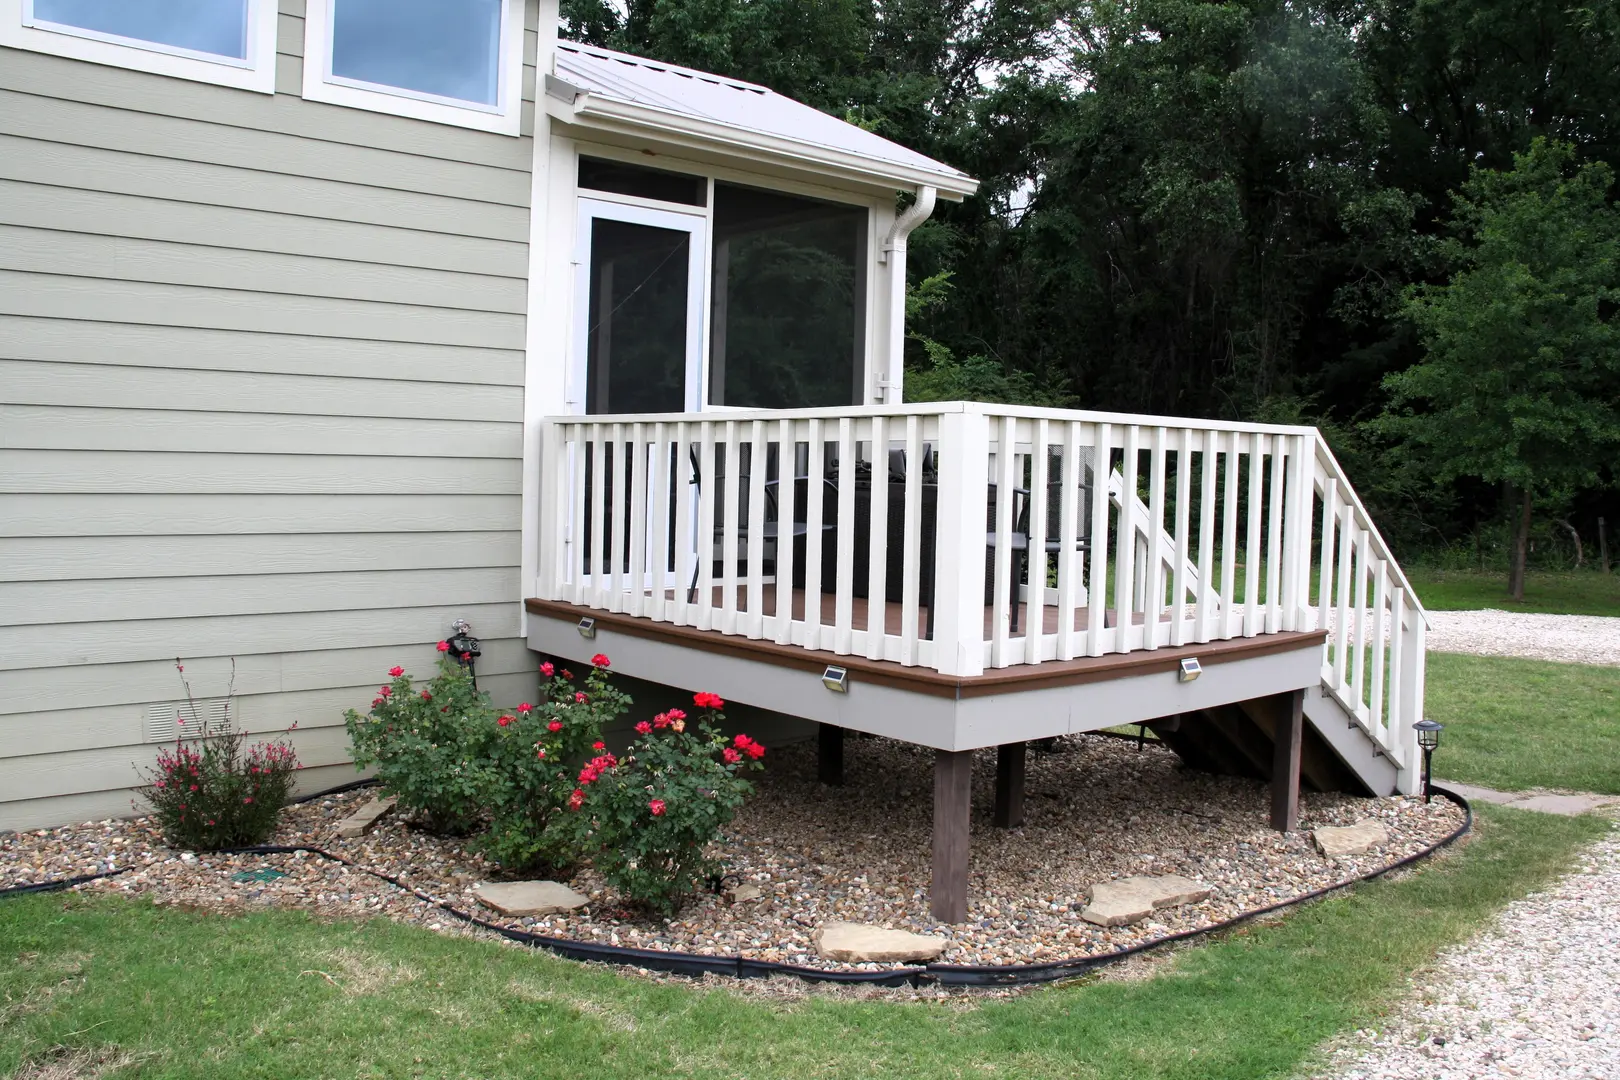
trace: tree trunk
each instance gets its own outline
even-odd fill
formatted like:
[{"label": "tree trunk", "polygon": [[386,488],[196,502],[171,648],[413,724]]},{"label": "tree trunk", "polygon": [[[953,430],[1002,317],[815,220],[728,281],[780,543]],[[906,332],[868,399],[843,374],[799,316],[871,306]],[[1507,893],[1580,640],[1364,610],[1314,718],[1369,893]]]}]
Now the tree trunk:
[{"label": "tree trunk", "polygon": [[1532,495],[1530,488],[1526,487],[1520,490],[1522,497],[1520,514],[1515,530],[1509,577],[1509,592],[1511,600],[1523,603],[1528,544],[1531,523]]}]

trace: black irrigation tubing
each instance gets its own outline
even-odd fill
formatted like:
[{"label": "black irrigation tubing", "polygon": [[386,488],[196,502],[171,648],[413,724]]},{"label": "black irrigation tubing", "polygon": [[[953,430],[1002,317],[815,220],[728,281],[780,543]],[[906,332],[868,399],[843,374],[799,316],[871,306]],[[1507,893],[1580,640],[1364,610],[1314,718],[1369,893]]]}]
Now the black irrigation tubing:
[{"label": "black irrigation tubing", "polygon": [[[568,959],[634,967],[691,977],[711,974],[737,978],[787,976],[810,982],[891,987],[932,985],[963,987],[1002,987],[1040,984],[1075,977],[1172,944],[1223,932],[1265,915],[1301,905],[1414,864],[1455,843],[1472,830],[1473,810],[1467,799],[1447,789],[1434,786],[1433,791],[1465,810],[1464,822],[1434,845],[1378,869],[1209,926],[1162,937],[1117,951],[1044,964],[987,966],[937,964],[877,971],[837,971],[759,960],[596,944],[536,934],[496,924],[459,909],[384,872],[367,868],[341,855],[307,845],[264,845],[222,850],[217,854],[312,854],[354,868],[406,891],[457,919],[529,947],[542,948]],[[110,872],[0,889],[0,897],[65,890],[72,886],[125,873],[128,867]],[[307,801],[370,784],[364,780],[299,800]]]}]

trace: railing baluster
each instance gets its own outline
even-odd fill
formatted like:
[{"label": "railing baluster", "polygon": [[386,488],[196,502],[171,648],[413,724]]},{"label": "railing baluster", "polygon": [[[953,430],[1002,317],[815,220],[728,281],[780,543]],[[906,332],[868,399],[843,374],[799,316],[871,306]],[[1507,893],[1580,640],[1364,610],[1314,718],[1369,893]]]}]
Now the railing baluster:
[{"label": "railing baluster", "polygon": [[1011,663],[1009,652],[1011,612],[1008,593],[1015,588],[1016,553],[1011,549],[1015,507],[1016,421],[1011,415],[1000,418],[996,456],[996,512],[993,526],[994,542],[991,549],[995,558],[991,608],[991,666],[1002,669]]},{"label": "railing baluster", "polygon": [[1095,438],[1092,473],[1092,513],[1089,537],[1089,563],[1087,581],[1087,619],[1086,652],[1088,656],[1101,656],[1109,647],[1106,613],[1109,600],[1107,585],[1109,560],[1108,543],[1111,502],[1109,487],[1112,474],[1113,425],[1101,423],[1094,426]]},{"label": "railing baluster", "polygon": [[776,622],[774,639],[778,644],[789,645],[793,642],[795,558],[798,486],[797,473],[797,421],[784,419],[778,422],[778,472],[777,537],[775,570]]},{"label": "railing baluster", "polygon": [[1267,440],[1265,433],[1256,432],[1252,434],[1248,468],[1246,542],[1244,577],[1244,592],[1245,608],[1243,637],[1255,637],[1261,630],[1260,605],[1260,571],[1262,559],[1261,512],[1264,499],[1263,471]]},{"label": "railing baluster", "polygon": [[917,664],[919,634],[921,533],[923,518],[923,474],[921,424],[919,416],[911,415],[906,418],[903,534],[900,541],[902,545],[902,586],[900,662],[908,667]]},{"label": "railing baluster", "polygon": [[805,585],[805,623],[803,647],[814,650],[822,648],[822,577],[825,510],[826,453],[820,417],[808,420],[807,479]]},{"label": "railing baluster", "polygon": [[1228,432],[1225,441],[1223,484],[1221,574],[1222,615],[1218,637],[1224,641],[1239,634],[1239,621],[1242,616],[1237,599],[1239,592],[1236,579],[1237,527],[1240,506],[1239,493],[1239,478],[1241,462],[1242,437],[1240,432]]},{"label": "railing baluster", "polygon": [[716,449],[714,439],[714,422],[704,420],[699,426],[698,512],[696,553],[697,563],[696,626],[705,630],[715,628],[713,596],[714,586],[714,547],[717,534],[716,507]]},{"label": "railing baluster", "polygon": [[1387,726],[1382,742],[1385,750],[1396,750],[1400,732],[1407,723],[1403,709],[1403,690],[1407,673],[1403,651],[1406,590],[1397,584],[1391,591],[1390,604],[1389,646],[1390,667],[1386,693],[1387,709]]},{"label": "railing baluster", "polygon": [[1265,633],[1275,633],[1281,629],[1280,582],[1284,575],[1284,496],[1287,484],[1286,463],[1289,438],[1280,435],[1272,437],[1269,477],[1265,572],[1265,600],[1264,623]]},{"label": "railing baluster", "polygon": [[846,416],[839,420],[838,467],[837,481],[838,497],[838,513],[835,612],[833,651],[846,656],[852,651],[854,542],[855,538],[856,443],[852,418]]},{"label": "railing baluster", "polygon": [[1131,651],[1134,621],[1137,580],[1136,556],[1137,552],[1137,533],[1140,527],[1136,494],[1138,475],[1141,427],[1137,425],[1130,425],[1125,428],[1122,466],[1120,507],[1116,532],[1115,580],[1116,629],[1115,652],[1124,653]]},{"label": "railing baluster", "polygon": [[[1043,418],[1035,421],[1031,453],[1029,544],[1027,553],[1024,663],[1040,664],[1045,652],[1045,601],[1047,573],[1046,539],[1049,534],[1048,522],[1050,485],[1049,468],[1050,421]],[[1063,480],[1058,490],[1060,499],[1066,497],[1070,482],[1067,472],[1069,464],[1065,462]]]},{"label": "railing baluster", "polygon": [[652,456],[646,443],[644,425],[636,422],[631,428],[628,452],[630,463],[630,496],[625,525],[629,529],[630,548],[626,584],[626,612],[634,617],[645,614],[646,584],[647,530],[650,520],[648,504],[649,460]]},{"label": "railing baluster", "polygon": [[1177,453],[1176,471],[1175,544],[1176,555],[1171,577],[1172,586],[1170,640],[1172,644],[1178,646],[1186,643],[1185,609],[1187,592],[1186,569],[1191,558],[1190,515],[1192,496],[1190,487],[1192,446],[1192,432],[1184,427],[1180,432],[1180,444]]},{"label": "railing baluster", "polygon": [[672,622],[682,626],[693,625],[693,616],[689,608],[688,590],[696,572],[693,515],[695,509],[691,462],[688,455],[692,447],[690,425],[684,421],[674,424],[674,444],[670,464],[671,470],[670,495],[675,523],[673,538],[673,579],[670,584],[672,593]]},{"label": "railing baluster", "polygon": [[606,467],[607,447],[603,437],[603,426],[598,423],[590,426],[590,440],[592,463],[590,502],[591,523],[589,551],[590,585],[589,595],[592,607],[604,608],[606,601],[603,560],[606,489]]},{"label": "railing baluster", "polygon": [[869,496],[870,533],[868,546],[867,637],[865,654],[868,659],[876,660],[884,658],[887,620],[887,574],[889,479],[889,454],[888,433],[885,418],[880,415],[871,419],[871,480]]},{"label": "railing baluster", "polygon": [[743,466],[738,421],[728,420],[725,424],[725,456],[723,490],[723,512],[721,525],[721,600],[719,629],[726,634],[736,634],[739,584],[737,570],[741,547],[740,529],[746,523],[741,513],[741,475]]},{"label": "railing baluster", "polygon": [[1371,571],[1369,553],[1369,535],[1366,529],[1358,527],[1354,601],[1354,652],[1351,658],[1353,677],[1353,699],[1358,713],[1366,708],[1367,626],[1367,592],[1368,578]]},{"label": "railing baluster", "polygon": [[1161,643],[1161,619],[1165,599],[1164,560],[1162,540],[1165,530],[1164,520],[1166,496],[1165,477],[1168,432],[1165,427],[1159,426],[1153,429],[1150,454],[1148,523],[1142,534],[1145,540],[1146,559],[1143,568],[1145,584],[1142,593],[1144,628],[1143,649],[1156,650]]},{"label": "railing baluster", "polygon": [[669,544],[672,534],[671,528],[669,490],[671,475],[667,425],[660,422],[653,425],[650,445],[647,450],[648,465],[645,485],[649,507],[649,520],[645,532],[647,574],[646,589],[648,594],[645,611],[654,621],[667,621],[668,615],[666,600],[669,572]]},{"label": "railing baluster", "polygon": [[1323,473],[1320,478],[1323,487],[1322,504],[1322,531],[1317,592],[1317,620],[1314,628],[1323,629],[1331,626],[1334,597],[1335,552],[1336,530],[1340,509],[1337,480]]},{"label": "railing baluster", "polygon": [[1350,614],[1353,602],[1353,577],[1354,511],[1352,506],[1345,504],[1341,506],[1339,553],[1338,583],[1335,614],[1334,647],[1335,689],[1348,698],[1349,687],[1348,674],[1353,643],[1350,639]]},{"label": "railing baluster", "polygon": [[1208,643],[1213,635],[1214,600],[1214,537],[1219,525],[1216,515],[1216,496],[1219,437],[1215,431],[1205,431],[1203,435],[1200,478],[1200,499],[1197,566],[1198,586],[1195,608],[1197,615],[1195,639],[1198,643]]},{"label": "railing baluster", "polygon": [[1081,585],[1080,580],[1085,554],[1076,547],[1081,529],[1090,523],[1081,520],[1085,508],[1084,501],[1085,466],[1082,459],[1086,425],[1073,421],[1065,424],[1059,509],[1057,563],[1058,602],[1057,631],[1054,657],[1066,661],[1075,658],[1080,650],[1075,624]]},{"label": "railing baluster", "polygon": [[1374,558],[1373,563],[1374,585],[1374,597],[1372,611],[1372,669],[1369,701],[1371,732],[1382,741],[1385,722],[1384,714],[1386,658],[1385,651],[1388,636],[1386,626],[1386,606],[1388,602],[1388,577],[1385,560]]},{"label": "railing baluster", "polygon": [[618,422],[611,426],[611,440],[608,445],[608,483],[603,485],[608,530],[602,538],[606,552],[605,559],[608,570],[606,574],[608,611],[619,612],[624,610],[624,568],[622,556],[627,525],[626,500],[626,479],[628,462],[624,440],[624,426]]},{"label": "railing baluster", "polygon": [[768,445],[764,420],[754,420],[750,429],[750,455],[746,566],[746,617],[743,623],[745,636],[756,640],[764,636],[763,592]]}]

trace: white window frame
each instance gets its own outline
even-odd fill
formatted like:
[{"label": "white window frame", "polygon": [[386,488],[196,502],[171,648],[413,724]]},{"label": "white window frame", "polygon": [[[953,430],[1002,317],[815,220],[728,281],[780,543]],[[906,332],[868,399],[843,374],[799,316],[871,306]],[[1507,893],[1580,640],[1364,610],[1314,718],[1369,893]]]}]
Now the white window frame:
[{"label": "white window frame", "polygon": [[331,47],[334,0],[306,0],[303,94],[304,99],[513,136],[520,135],[524,64],[525,0],[504,0],[497,77],[497,104],[492,106],[334,76],[331,72],[332,52]]},{"label": "white window frame", "polygon": [[32,0],[0,0],[0,45],[120,68],[269,94],[275,93],[278,0],[247,0],[245,59],[227,57],[131,38],[34,18]]}]

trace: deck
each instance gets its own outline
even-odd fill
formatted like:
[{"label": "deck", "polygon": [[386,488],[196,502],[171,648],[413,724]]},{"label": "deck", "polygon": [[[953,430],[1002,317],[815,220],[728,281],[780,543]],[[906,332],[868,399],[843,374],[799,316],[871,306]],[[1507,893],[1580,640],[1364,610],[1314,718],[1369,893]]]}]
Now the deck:
[{"label": "deck", "polygon": [[1263,777],[1273,784],[1273,825],[1292,828],[1301,781],[1383,794],[1416,789],[1419,758],[1411,723],[1422,717],[1425,615],[1388,549],[1315,429],[955,403],[908,406],[547,419],[541,426],[540,544],[526,606],[528,644],[539,653],[576,660],[604,650],[624,674],[760,706],[820,724],[823,778],[836,778],[843,731],[872,732],[936,750],[934,913],[951,922],[966,908],[970,755],[992,745],[998,752],[997,824],[1016,824],[1027,742],[1124,724],[1152,724],[1192,766]]}]

